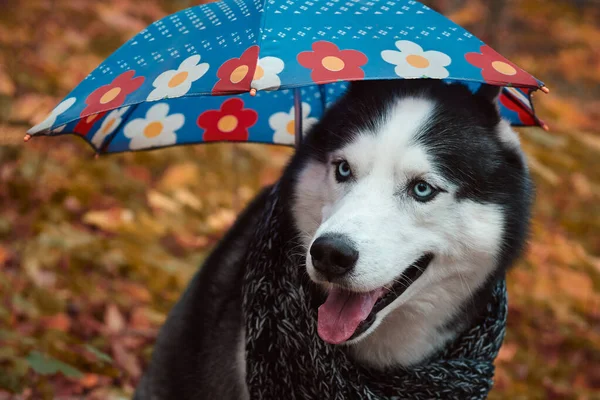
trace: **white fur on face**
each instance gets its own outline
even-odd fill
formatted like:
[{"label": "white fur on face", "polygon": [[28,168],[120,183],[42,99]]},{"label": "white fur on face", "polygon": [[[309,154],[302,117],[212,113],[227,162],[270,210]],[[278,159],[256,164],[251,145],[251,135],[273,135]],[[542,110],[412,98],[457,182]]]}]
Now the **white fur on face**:
[{"label": "white fur on face", "polygon": [[[376,132],[358,132],[353,141],[330,156],[330,161],[342,159],[349,163],[355,178],[352,182],[337,183],[332,163],[309,162],[299,176],[293,210],[297,225],[306,238],[307,250],[314,240],[323,234],[342,233],[354,242],[359,253],[357,264],[344,283],[347,289],[364,292],[393,284],[411,264],[428,252],[435,257],[424,274],[391,304],[377,314],[375,322],[366,332],[349,342],[358,358],[376,367],[383,367],[395,364],[408,365],[418,362],[452,338],[455,330],[442,328],[494,270],[502,239],[503,215],[500,206],[456,198],[457,187],[441,175],[426,148],[415,139],[435,111],[435,103],[418,97],[398,100],[382,117]],[[409,185],[416,180],[424,180],[442,191],[432,201],[421,203],[408,195]],[[314,281],[327,285],[312,265],[311,256],[307,254],[307,272]],[[500,125],[499,135],[509,138],[505,126]]]}]

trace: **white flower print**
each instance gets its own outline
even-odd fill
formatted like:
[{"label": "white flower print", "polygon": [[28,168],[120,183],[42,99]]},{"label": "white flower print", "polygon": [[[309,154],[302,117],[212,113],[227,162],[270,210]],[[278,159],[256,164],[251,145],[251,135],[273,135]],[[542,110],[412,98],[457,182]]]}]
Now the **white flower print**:
[{"label": "white flower print", "polygon": [[202,77],[209,70],[209,63],[203,63],[199,64],[201,57],[200,55],[192,55],[183,61],[176,70],[169,70],[162,73],[154,80],[153,85],[155,88],[147,97],[147,101],[154,101],[169,98],[181,97],[189,92],[193,83]]},{"label": "white flower print", "polygon": [[276,57],[266,57],[258,59],[258,62],[251,85],[251,87],[260,90],[275,90],[279,88],[281,84],[278,74],[282,72],[284,68],[284,62],[280,59]]},{"label": "white flower print", "polygon": [[184,126],[185,119],[184,115],[179,113],[169,115],[169,105],[166,103],[160,103],[151,107],[147,112],[145,118],[137,118],[128,123],[124,128],[124,135],[131,139],[129,146],[130,150],[135,150],[173,145],[177,140],[176,131]]},{"label": "white flower print", "polygon": [[124,108],[117,109],[110,112],[103,121],[100,127],[96,132],[91,140],[94,145],[98,148],[101,146],[107,136],[113,133],[117,127],[121,125],[123,115],[128,111],[130,107],[122,107]]},{"label": "white flower print", "polygon": [[65,112],[75,104],[77,98],[71,97],[61,102],[54,110],[53,109],[50,113],[42,122],[36,125],[27,131],[28,134],[33,134],[38,133],[42,131],[48,131],[53,126],[56,121],[57,117]]},{"label": "white flower print", "polygon": [[[269,117],[269,125],[274,131],[273,142],[281,144],[292,145],[295,143],[295,111],[293,106],[289,112],[281,112],[275,113]],[[310,104],[302,102],[302,130],[304,135],[310,127],[317,122],[317,118],[309,117],[311,110]]]},{"label": "white flower print", "polygon": [[399,76],[405,78],[432,78],[443,79],[448,77],[449,73],[446,68],[451,62],[451,58],[444,53],[437,51],[423,51],[422,47],[411,41],[402,40],[396,42],[395,45],[401,51],[389,50],[385,50],[381,52],[382,58],[387,62],[395,65],[395,73]]}]

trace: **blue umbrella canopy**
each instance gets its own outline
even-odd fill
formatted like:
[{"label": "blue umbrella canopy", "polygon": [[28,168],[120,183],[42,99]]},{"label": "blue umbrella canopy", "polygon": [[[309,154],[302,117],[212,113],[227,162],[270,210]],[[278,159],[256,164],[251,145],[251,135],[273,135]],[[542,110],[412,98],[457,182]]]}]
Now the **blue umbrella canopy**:
[{"label": "blue umbrella canopy", "polygon": [[222,141],[272,143],[292,145],[346,89],[347,82],[357,80],[406,79],[430,78],[443,80],[450,84],[464,84],[474,91],[483,83],[504,87],[498,102],[503,117],[516,126],[544,125],[535,115],[530,94],[539,89],[546,90],[542,83],[459,26],[421,3],[410,0],[225,0],[186,9],[157,21],[128,41],[90,74],[39,124],[32,128],[26,136],[74,134],[81,136],[100,154],[158,148],[176,145]]}]

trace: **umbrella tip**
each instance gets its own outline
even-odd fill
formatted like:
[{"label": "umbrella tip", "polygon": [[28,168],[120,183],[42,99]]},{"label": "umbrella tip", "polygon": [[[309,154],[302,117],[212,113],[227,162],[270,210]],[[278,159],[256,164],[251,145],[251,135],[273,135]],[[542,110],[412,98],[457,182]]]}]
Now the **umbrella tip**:
[{"label": "umbrella tip", "polygon": [[550,93],[550,89],[545,86],[541,86],[540,89],[540,90],[546,94],[549,94]]},{"label": "umbrella tip", "polygon": [[541,126],[543,130],[548,131],[551,129],[549,127],[546,123],[542,122],[541,121]]},{"label": "umbrella tip", "polygon": [[31,138],[32,136],[30,134],[26,134],[23,139],[24,142],[28,142]]},{"label": "umbrella tip", "polygon": [[97,153],[93,156],[95,157],[93,158],[97,160],[99,157],[100,156],[99,153]]},{"label": "umbrella tip", "polygon": [[257,90],[255,88],[251,88],[249,93],[250,93],[251,96],[256,96]]}]

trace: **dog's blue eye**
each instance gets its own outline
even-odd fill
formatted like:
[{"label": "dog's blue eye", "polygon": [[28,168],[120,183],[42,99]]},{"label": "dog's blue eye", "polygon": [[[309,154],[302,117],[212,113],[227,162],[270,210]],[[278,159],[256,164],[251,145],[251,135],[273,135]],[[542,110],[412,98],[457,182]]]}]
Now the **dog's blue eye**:
[{"label": "dog's blue eye", "polygon": [[421,201],[426,201],[430,200],[437,194],[437,190],[428,183],[424,181],[417,181],[412,187],[412,194],[415,199]]},{"label": "dog's blue eye", "polygon": [[348,162],[343,160],[338,162],[337,161],[336,175],[336,179],[340,182],[348,180],[352,175],[352,171]]}]

